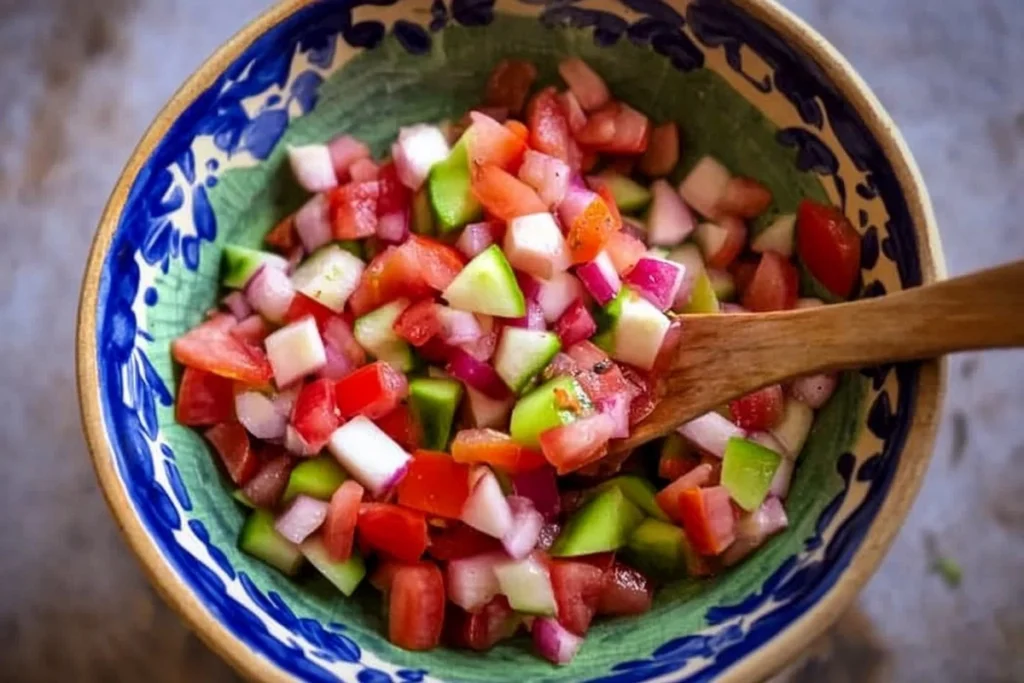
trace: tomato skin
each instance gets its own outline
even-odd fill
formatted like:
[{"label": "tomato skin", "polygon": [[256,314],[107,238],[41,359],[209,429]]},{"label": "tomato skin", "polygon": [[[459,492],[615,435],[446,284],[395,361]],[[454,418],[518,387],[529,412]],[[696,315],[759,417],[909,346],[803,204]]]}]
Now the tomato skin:
[{"label": "tomato skin", "polygon": [[775,252],[768,251],[763,254],[752,279],[743,293],[741,304],[750,311],[761,312],[790,309],[794,307],[798,293],[799,277],[795,267],[784,257]]},{"label": "tomato skin", "polygon": [[251,447],[248,434],[243,426],[237,422],[231,421],[218,424],[207,430],[204,435],[213,445],[232,481],[239,486],[244,486],[256,473],[260,467],[260,463]]},{"label": "tomato skin", "polygon": [[718,486],[709,488],[691,488],[682,492],[679,497],[679,509],[686,535],[697,552],[703,555],[717,555],[727,548],[735,538],[735,522],[728,492],[724,487]]},{"label": "tomato skin", "polygon": [[234,394],[232,381],[199,369],[186,367],[177,393],[175,407],[175,418],[178,423],[190,426],[212,425],[232,420],[234,416]]},{"label": "tomato skin", "polygon": [[817,280],[836,296],[847,298],[852,294],[860,273],[860,235],[845,216],[836,208],[804,199],[798,209],[796,248],[800,260]]},{"label": "tomato skin", "polygon": [[307,316],[313,316],[318,328],[322,333],[329,320],[337,314],[316,300],[297,291],[284,317],[284,323],[289,324],[297,321]]},{"label": "tomato skin", "polygon": [[229,333],[236,323],[232,315],[218,315],[194,328],[171,343],[172,357],[183,366],[197,368],[225,378],[237,380],[249,385],[260,386],[268,384],[274,375],[264,352],[260,349],[244,342]]},{"label": "tomato skin", "polygon": [[374,420],[375,424],[391,438],[403,448],[408,451],[417,450],[422,440],[422,434],[420,428],[407,404],[401,402],[393,410]]},{"label": "tomato skin", "polygon": [[531,62],[520,60],[506,60],[501,61],[495,68],[488,79],[485,94],[485,103],[491,106],[499,106],[506,107],[511,114],[517,114],[522,111],[530,90],[537,75],[537,69]]},{"label": "tomato skin", "polygon": [[510,637],[514,631],[514,627],[518,625],[515,613],[504,596],[498,595],[476,612],[470,613],[450,604],[445,619],[445,640],[453,646],[480,651],[486,651],[505,638]]},{"label": "tomato skin", "polygon": [[669,518],[680,523],[682,519],[679,505],[679,497],[682,492],[690,489],[709,485],[712,481],[714,474],[713,466],[709,464],[705,466],[701,463],[692,468],[677,478],[656,494],[655,501]]},{"label": "tomato skin", "polygon": [[445,612],[445,594],[443,577],[438,567],[429,563],[423,562],[400,567],[394,573],[391,584],[388,620],[388,638],[394,644],[407,650],[419,651],[432,649],[439,644],[443,629]]},{"label": "tomato skin", "polygon": [[461,523],[439,530],[432,530],[431,541],[427,552],[435,559],[443,562],[504,549],[500,540],[485,534],[467,525]]},{"label": "tomato skin", "polygon": [[640,155],[647,151],[651,132],[649,118],[631,107],[620,102],[611,102],[598,110],[592,113],[583,127],[576,133],[575,138],[579,143],[592,152],[615,154]]},{"label": "tomato skin", "polygon": [[281,254],[287,254],[297,246],[299,246],[299,241],[297,233],[295,229],[294,214],[283,219],[265,236],[264,241],[266,245]]},{"label": "tomato skin", "polygon": [[694,456],[687,454],[666,453],[659,456],[658,469],[658,476],[663,479],[673,481],[681,477],[694,469],[698,463],[698,459]]},{"label": "tomato skin", "polygon": [[331,498],[323,529],[323,538],[324,544],[331,558],[336,561],[344,561],[351,557],[361,502],[364,495],[364,488],[354,480],[346,480],[335,492]]},{"label": "tomato skin", "polygon": [[441,331],[442,327],[440,318],[437,311],[437,304],[431,299],[424,299],[409,306],[399,315],[393,326],[395,333],[416,347],[422,346]]},{"label": "tomato skin", "polygon": [[358,239],[375,235],[377,224],[377,204],[380,190],[378,180],[360,182],[353,182],[332,190],[329,195],[330,212],[333,236],[339,240]]},{"label": "tomato skin", "polygon": [[335,390],[334,381],[327,379],[317,379],[303,386],[296,399],[291,416],[291,423],[309,446],[311,452],[317,452],[325,446],[330,436],[341,424],[341,417],[335,403]]},{"label": "tomato skin", "polygon": [[484,114],[473,111],[470,115],[473,122],[468,132],[468,146],[469,156],[472,164],[481,165],[491,164],[512,172],[518,170],[526,150],[526,141],[511,130]]},{"label": "tomato skin", "polygon": [[456,462],[449,454],[423,450],[414,452],[407,472],[398,485],[398,501],[400,505],[422,511],[428,514],[457,520],[470,493],[469,480],[470,469],[468,465]]},{"label": "tomato skin", "polygon": [[417,252],[411,249],[389,246],[373,258],[366,268],[356,289],[349,299],[348,304],[355,316],[361,316],[402,296],[414,300],[433,295],[432,291],[421,275]]},{"label": "tomato skin", "polygon": [[548,87],[536,94],[529,104],[527,111],[527,124],[530,130],[530,147],[568,163],[571,139],[569,125],[554,88]]},{"label": "tomato skin", "polygon": [[411,201],[411,193],[399,180],[396,165],[392,161],[380,167],[378,178],[377,216],[382,216],[407,209]]},{"label": "tomato skin", "polygon": [[604,584],[605,570],[587,562],[560,559],[550,561],[549,569],[553,591],[556,599],[558,620],[566,629],[580,636],[585,635],[596,612]]},{"label": "tomato skin", "polygon": [[579,469],[603,457],[607,452],[607,446],[614,429],[614,423],[608,416],[599,413],[544,431],[539,438],[543,454],[560,475]]},{"label": "tomato skin", "polygon": [[747,431],[767,431],[773,428],[782,417],[784,404],[784,395],[781,385],[776,384],[761,389],[729,402],[729,407],[733,420],[738,426]]},{"label": "tomato skin", "polygon": [[523,446],[515,442],[506,434],[490,429],[463,429],[458,432],[451,446],[452,458],[457,462],[470,464],[485,463],[512,474],[533,470],[547,463],[541,453]]},{"label": "tomato skin", "polygon": [[493,165],[481,166],[472,178],[472,192],[488,213],[502,221],[507,222],[517,217],[530,214],[547,212],[548,208],[540,198],[534,189],[507,172]]},{"label": "tomato skin", "polygon": [[408,509],[387,503],[361,503],[357,526],[361,543],[394,559],[410,562],[418,560],[426,550],[428,542],[427,527],[423,512]]},{"label": "tomato skin", "polygon": [[356,370],[336,382],[335,389],[335,399],[342,417],[348,419],[360,413],[371,420],[379,418],[394,410],[400,401],[408,395],[408,381],[405,375],[383,361],[377,361]]},{"label": "tomato skin", "polygon": [[649,610],[652,604],[654,589],[647,577],[632,567],[616,562],[609,571],[605,573],[604,582],[597,608],[598,614],[619,616],[641,614]]},{"label": "tomato skin", "polygon": [[460,272],[465,264],[465,259],[459,251],[436,240],[418,235],[411,235],[408,241],[399,248],[409,250],[413,261],[417,264],[419,276],[426,285],[434,290],[441,291],[445,290]]}]

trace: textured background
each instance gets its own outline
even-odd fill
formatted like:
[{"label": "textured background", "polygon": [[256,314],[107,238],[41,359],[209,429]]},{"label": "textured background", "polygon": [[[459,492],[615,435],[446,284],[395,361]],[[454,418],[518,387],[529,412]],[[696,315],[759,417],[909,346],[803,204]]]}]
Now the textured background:
[{"label": "textured background", "polygon": [[[231,681],[235,676],[176,619],[149,587],[119,536],[97,489],[80,432],[73,366],[74,324],[80,276],[96,221],[121,166],[151,119],[185,77],[224,39],[268,4],[261,0],[0,0],[0,439],[0,681]],[[924,488],[891,552],[853,610],[786,677],[800,681],[1024,681],[1024,374],[1024,352],[963,355],[952,359],[944,423]],[[898,122],[923,170],[936,208],[951,275],[1024,256],[1024,78],[1024,3],[1020,0],[975,0],[969,3],[931,3],[921,0],[791,0],[785,3],[829,38],[857,67]],[[953,559],[963,568],[963,582],[954,588],[930,569],[937,554]]]}]

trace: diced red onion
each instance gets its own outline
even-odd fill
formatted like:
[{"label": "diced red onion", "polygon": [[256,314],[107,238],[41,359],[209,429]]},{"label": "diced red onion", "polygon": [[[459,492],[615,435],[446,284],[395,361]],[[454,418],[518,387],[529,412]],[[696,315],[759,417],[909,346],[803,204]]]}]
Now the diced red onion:
[{"label": "diced red onion", "polygon": [[356,369],[356,367],[346,355],[331,344],[325,344],[326,364],[317,374],[318,377],[333,380],[338,380],[343,378]]},{"label": "diced red onion", "polygon": [[685,269],[679,264],[669,261],[652,257],[642,257],[625,277],[625,281],[661,311],[668,310],[673,304],[684,281]]},{"label": "diced red onion", "polygon": [[449,144],[442,130],[436,126],[427,124],[420,124],[409,127],[401,128],[397,141],[392,147],[392,155],[400,181],[411,190],[416,191],[421,187],[433,165],[446,159],[450,152]]},{"label": "diced red onion", "polygon": [[483,106],[474,108],[474,111],[478,112],[490,118],[499,123],[504,123],[509,117],[509,111],[508,107],[500,106]]},{"label": "diced red onion", "polygon": [[614,428],[610,438],[625,438],[629,436],[630,414],[630,405],[631,401],[630,397],[623,393],[619,393],[607,397],[598,402],[598,410],[612,419],[614,424]]},{"label": "diced red onion", "polygon": [[483,222],[467,225],[457,241],[455,246],[466,256],[471,259],[483,251],[492,244],[494,243],[493,229],[490,223]]},{"label": "diced red onion", "polygon": [[581,59],[573,57],[563,60],[558,67],[559,73],[584,110],[593,111],[601,108],[611,100],[611,93],[602,78],[588,65]]},{"label": "diced red onion", "polygon": [[327,146],[333,167],[338,178],[343,179],[348,178],[348,169],[355,162],[361,159],[370,157],[370,150],[365,144],[349,135],[342,135],[331,140]]},{"label": "diced red onion", "polygon": [[365,182],[375,180],[379,177],[379,166],[369,158],[364,158],[356,161],[349,167],[349,174],[353,182]]},{"label": "diced red onion", "polygon": [[518,173],[519,179],[534,188],[545,203],[550,207],[558,205],[563,199],[568,189],[571,171],[568,165],[560,159],[532,150],[527,150]]},{"label": "diced red onion", "polygon": [[472,426],[479,428],[489,428],[500,429],[506,426],[514,404],[514,398],[510,394],[507,398],[499,400],[492,398],[472,387],[467,385],[466,390],[469,416]]},{"label": "diced red onion", "polygon": [[647,221],[647,242],[652,245],[669,246],[679,244],[691,234],[696,226],[694,217],[677,192],[664,179],[658,179],[651,184],[652,201]]},{"label": "diced red onion", "polygon": [[293,174],[298,184],[306,190],[314,193],[326,191],[337,186],[338,182],[328,147],[324,145],[315,144],[288,148],[287,153]]},{"label": "diced red onion", "polygon": [[452,351],[447,369],[448,373],[455,378],[495,400],[506,400],[509,396],[508,388],[492,366],[487,363],[478,360],[463,350],[457,348]]},{"label": "diced red onion", "polygon": [[290,306],[295,295],[295,290],[290,279],[284,271],[273,267],[261,266],[246,285],[245,294],[250,305],[265,318],[272,322],[278,323],[282,321]]},{"label": "diced red onion", "polygon": [[588,339],[596,333],[597,327],[595,320],[583,302],[581,298],[577,298],[562,315],[555,324],[555,330],[562,342],[562,347],[567,348],[578,342]]},{"label": "diced red onion", "polygon": [[538,213],[516,217],[510,221],[503,242],[503,249],[510,264],[516,269],[545,280],[549,279],[566,270],[570,263],[568,248],[562,233],[553,216],[549,213]]},{"label": "diced red onion", "polygon": [[285,449],[290,453],[299,457],[309,457],[317,453],[313,450],[310,445],[292,425],[288,425],[285,432],[284,445]]},{"label": "diced red onion", "polygon": [[478,340],[483,336],[484,332],[476,316],[472,313],[455,309],[445,306],[437,306],[436,309],[441,325],[440,337],[446,344],[459,345],[472,343]]},{"label": "diced red onion", "polygon": [[679,192],[688,205],[704,216],[710,218],[716,218],[718,205],[723,195],[731,177],[729,171],[719,162],[711,156],[706,156],[699,160],[680,185]]},{"label": "diced red onion", "polygon": [[522,559],[528,556],[536,546],[544,520],[541,514],[537,511],[529,498],[516,496],[509,496],[507,501],[512,513],[512,524],[509,530],[501,539],[506,552],[514,559]]},{"label": "diced red onion", "polygon": [[292,459],[286,455],[281,455],[266,462],[257,473],[243,488],[243,492],[248,500],[258,507],[265,508],[272,508],[277,505],[287,485],[292,465]]},{"label": "diced red onion", "polygon": [[539,617],[533,620],[531,631],[534,644],[539,654],[554,664],[562,665],[570,663],[582,645],[583,639],[564,628],[554,617]]},{"label": "diced red onion", "polygon": [[825,404],[834,392],[838,382],[836,374],[817,374],[798,378],[792,382],[790,392],[793,397],[803,402],[813,409],[819,409]]},{"label": "diced red onion", "polygon": [[543,308],[535,300],[527,299],[526,304],[527,312],[525,316],[518,318],[505,320],[508,326],[536,330],[545,330],[547,327]]},{"label": "diced red onion", "polygon": [[499,594],[500,588],[493,568],[509,559],[504,553],[494,552],[451,560],[448,564],[445,572],[446,578],[447,597],[454,604],[470,612],[477,611]]},{"label": "diced red onion", "polygon": [[408,237],[410,232],[409,227],[409,213],[405,210],[399,210],[379,217],[376,232],[378,238],[387,243],[394,244],[398,244],[404,242]]},{"label": "diced red onion", "polygon": [[503,538],[509,531],[512,525],[512,513],[508,503],[495,476],[489,469],[479,468],[482,472],[463,508],[460,518],[466,524],[484,533],[499,539]]},{"label": "diced red onion", "polygon": [[562,201],[558,206],[558,215],[564,229],[570,230],[576,220],[590,205],[594,200],[600,199],[598,195],[580,184],[571,183]]},{"label": "diced red onion", "polygon": [[531,275],[521,272],[515,272],[516,280],[524,296],[528,300],[536,300],[540,290],[540,281]]},{"label": "diced red onion", "polygon": [[744,432],[732,422],[715,412],[709,412],[685,424],[678,428],[678,432],[699,448],[719,458],[723,457],[728,440],[733,437],[744,437]]},{"label": "diced red onion", "polygon": [[329,451],[349,474],[370,491],[373,496],[379,499],[388,493],[404,476],[408,469],[410,457],[403,449],[375,424],[364,416],[357,416],[337,429],[331,435],[327,445]]},{"label": "diced red onion", "polygon": [[328,509],[328,503],[300,493],[284,512],[275,521],[275,530],[290,542],[297,544],[301,543],[322,525],[326,517]]},{"label": "diced red onion", "polygon": [[323,329],[323,339],[326,346],[330,346],[344,355],[352,365],[354,369],[366,364],[367,360],[366,352],[359,344],[345,319],[340,316],[334,316],[328,320]]},{"label": "diced red onion", "polygon": [[584,292],[583,288],[575,276],[567,272],[562,272],[554,275],[551,279],[539,281],[539,289],[537,293],[537,302],[542,309],[545,322],[549,324],[558,320],[574,301],[582,297]]},{"label": "diced red onion", "polygon": [[252,309],[245,297],[242,291],[235,290],[223,298],[222,303],[235,318],[238,322],[242,322],[252,314]]},{"label": "diced red onion", "polygon": [[293,275],[299,265],[305,257],[305,248],[301,245],[297,245],[287,254],[287,263],[284,272],[289,276]]},{"label": "diced red onion", "polygon": [[295,230],[305,250],[311,253],[333,240],[329,212],[329,207],[325,194],[316,194],[307,201],[298,211],[295,216]]},{"label": "diced red onion", "polygon": [[590,294],[599,305],[603,306],[612,300],[618,293],[621,288],[621,280],[607,252],[601,251],[594,260],[580,265],[576,269],[576,275]]},{"label": "diced red onion", "polygon": [[263,394],[255,391],[244,391],[236,394],[234,399],[236,416],[241,424],[254,436],[262,440],[278,439],[284,436],[287,423],[287,417],[280,414],[276,409],[272,400]]},{"label": "diced red onion", "polygon": [[529,499],[533,506],[546,522],[552,522],[558,519],[560,511],[560,498],[554,468],[543,466],[535,469],[513,475],[512,480],[512,487],[516,496]]}]

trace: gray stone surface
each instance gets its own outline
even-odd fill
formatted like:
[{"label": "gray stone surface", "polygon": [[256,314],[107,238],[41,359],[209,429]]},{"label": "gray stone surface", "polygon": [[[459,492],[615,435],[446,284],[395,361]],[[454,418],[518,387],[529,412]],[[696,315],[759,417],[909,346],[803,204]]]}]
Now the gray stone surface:
[{"label": "gray stone surface", "polygon": [[[0,681],[228,681],[234,675],[179,623],[153,592],[122,542],[98,493],[79,429],[73,369],[74,320],[81,269],[99,212],[124,160],[152,117],[184,78],[213,48],[267,4],[259,0],[0,0],[0,331],[0,520]],[[789,678],[802,681],[1024,681],[1024,353],[1006,351],[953,358],[943,428],[924,488],[890,554],[849,615],[813,649],[814,657],[791,668]],[[850,58],[895,117],[924,171],[939,217],[951,274],[1024,256],[1024,80],[1024,7],[1019,0],[937,3],[909,0],[793,0],[788,3]],[[952,589],[932,572],[927,540],[963,567],[963,583]]]}]

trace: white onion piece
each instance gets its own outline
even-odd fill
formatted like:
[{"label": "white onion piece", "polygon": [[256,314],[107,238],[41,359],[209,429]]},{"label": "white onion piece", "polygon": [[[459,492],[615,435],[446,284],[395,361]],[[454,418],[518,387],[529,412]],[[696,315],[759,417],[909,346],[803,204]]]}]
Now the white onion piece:
[{"label": "white onion piece", "polygon": [[552,663],[562,665],[570,663],[582,645],[583,639],[564,628],[555,618],[548,617],[534,619],[531,628],[532,639],[539,654]]},{"label": "white onion piece", "polygon": [[543,279],[549,279],[566,270],[570,263],[568,248],[562,233],[553,216],[549,213],[538,213],[516,217],[509,223],[504,240],[503,249],[510,264],[516,269]]},{"label": "white onion piece", "polygon": [[492,600],[501,591],[494,571],[495,567],[508,559],[503,552],[495,552],[452,560],[448,563],[445,574],[448,600],[469,612],[476,611]]},{"label": "white onion piece", "polygon": [[244,391],[236,394],[234,399],[236,416],[241,424],[254,436],[264,440],[277,439],[284,436],[287,423],[287,417],[280,414],[272,400],[260,392],[252,391]]},{"label": "white onion piece", "polygon": [[284,512],[275,521],[275,530],[290,542],[297,544],[301,543],[322,525],[326,517],[328,509],[328,503],[300,493]]},{"label": "white onion piece", "polygon": [[295,216],[295,230],[306,252],[311,253],[328,243],[333,239],[329,215],[329,208],[325,195],[317,194],[310,198],[298,211]]},{"label": "white onion piece", "polygon": [[652,245],[669,246],[679,244],[691,234],[696,226],[694,217],[677,192],[664,179],[658,179],[651,184],[652,200],[647,222],[647,242]]},{"label": "white onion piece", "polygon": [[308,374],[318,372],[326,363],[326,352],[314,319],[310,316],[279,329],[269,335],[264,341],[268,359],[274,374],[275,381],[279,388],[284,388]]},{"label": "white onion piece", "polygon": [[803,402],[813,409],[819,409],[824,405],[835,391],[838,381],[836,374],[817,374],[798,378],[792,382],[790,392],[793,397]]},{"label": "white onion piece", "polygon": [[612,438],[625,438],[629,436],[630,397],[624,393],[619,393],[604,399],[598,404],[598,410],[612,419],[614,423],[614,429],[611,435]]},{"label": "white onion piece", "polygon": [[719,458],[723,458],[728,439],[735,437],[744,437],[744,431],[727,419],[715,412],[709,412],[685,424],[678,428],[679,433],[700,449]]},{"label": "white onion piece", "polygon": [[338,183],[330,153],[326,145],[316,144],[295,147],[289,146],[287,150],[290,165],[297,182],[306,190],[313,193],[322,192],[336,187]]},{"label": "white onion piece", "polygon": [[501,539],[506,552],[514,559],[522,559],[528,556],[536,546],[544,521],[543,516],[535,509],[531,500],[524,497],[510,496],[507,500],[513,516],[512,524],[509,530]]},{"label": "white onion piece", "polygon": [[441,324],[440,338],[447,344],[458,345],[475,342],[483,336],[484,332],[477,317],[472,313],[455,309],[445,306],[437,305],[435,309]]},{"label": "white onion piece", "polygon": [[556,273],[551,279],[538,281],[537,302],[543,312],[545,322],[549,324],[555,323],[576,299],[583,296],[583,288],[579,281],[571,273],[565,272]]},{"label": "white onion piece", "polygon": [[246,298],[253,309],[269,321],[276,323],[282,322],[295,296],[295,290],[289,277],[285,272],[276,268],[262,266],[246,285],[245,292]]},{"label": "white onion piece", "polygon": [[252,309],[245,297],[243,292],[236,290],[225,296],[222,302],[223,304],[239,323],[249,317],[252,313]]},{"label": "white onion piece", "polygon": [[480,468],[479,477],[469,497],[464,505],[460,518],[465,523],[481,532],[496,538],[501,539],[507,534],[512,524],[512,514],[508,503],[495,476],[489,469]]},{"label": "white onion piece", "polygon": [[754,550],[761,546],[768,538],[788,527],[788,520],[784,507],[777,497],[768,497],[759,508],[740,517],[737,521],[735,527],[736,539],[725,552],[722,556],[723,561],[728,567],[735,564],[746,557]]},{"label": "white onion piece", "polygon": [[379,498],[386,494],[401,480],[408,468],[410,457],[400,446],[370,420],[363,416],[357,416],[334,431],[328,441],[327,447],[329,451],[348,473],[367,489],[374,497]]},{"label": "white onion piece", "polygon": [[286,418],[290,418],[301,387],[296,386],[276,393],[271,399],[275,409],[279,414]]},{"label": "white onion piece", "polygon": [[593,261],[582,264],[576,268],[576,275],[590,294],[599,305],[605,305],[615,297],[621,288],[621,280],[607,252],[602,250]]},{"label": "white onion piece", "polygon": [[449,144],[442,130],[436,126],[427,124],[420,124],[400,129],[397,142],[392,146],[392,154],[400,181],[411,190],[416,191],[421,187],[433,165],[446,159],[450,152]]},{"label": "white onion piece", "polygon": [[532,150],[527,150],[518,173],[519,179],[535,189],[542,200],[550,207],[557,206],[563,199],[568,189],[571,170],[567,164],[560,159]]},{"label": "white onion piece", "polygon": [[701,158],[679,186],[679,192],[688,205],[706,217],[714,219],[717,215],[717,207],[723,195],[731,177],[730,172],[719,162],[711,156]]}]

